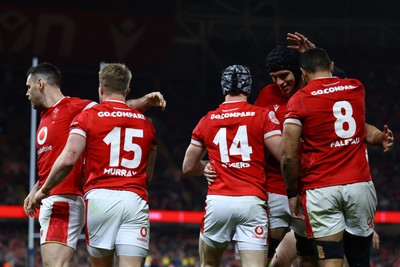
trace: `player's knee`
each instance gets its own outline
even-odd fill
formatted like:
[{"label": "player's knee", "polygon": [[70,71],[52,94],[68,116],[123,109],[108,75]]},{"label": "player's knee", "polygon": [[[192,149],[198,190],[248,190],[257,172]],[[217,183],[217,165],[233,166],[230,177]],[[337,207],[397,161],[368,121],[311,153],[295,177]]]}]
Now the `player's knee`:
[{"label": "player's knee", "polygon": [[274,258],[273,257],[280,242],[280,240],[269,237],[268,255],[268,259]]},{"label": "player's knee", "polygon": [[314,252],[318,259],[318,260],[337,259],[343,259],[344,257],[344,245],[343,240],[339,241],[340,242],[332,241],[328,241],[314,240],[313,243]]},{"label": "player's knee", "polygon": [[312,239],[309,239],[306,237],[301,236],[295,233],[296,243],[297,256],[314,256],[313,241]]},{"label": "player's knee", "polygon": [[114,254],[114,250],[111,250],[99,248],[88,245],[87,246],[87,250],[89,255],[96,258],[102,258],[107,257]]},{"label": "player's knee", "polygon": [[371,250],[373,233],[369,236],[365,237],[356,236],[349,233],[345,232],[344,236],[345,252],[346,258],[350,267],[370,267],[370,256]]}]

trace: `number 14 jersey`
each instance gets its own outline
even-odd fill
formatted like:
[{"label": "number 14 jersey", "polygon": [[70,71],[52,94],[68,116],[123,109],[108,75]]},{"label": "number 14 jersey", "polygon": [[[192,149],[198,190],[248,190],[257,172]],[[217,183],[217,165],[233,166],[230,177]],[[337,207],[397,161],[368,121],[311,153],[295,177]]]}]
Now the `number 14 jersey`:
[{"label": "number 14 jersey", "polygon": [[267,201],[266,188],[266,180],[264,170],[265,159],[264,154],[265,150],[264,139],[268,138],[275,135],[281,135],[279,122],[276,118],[274,112],[264,108],[254,106],[245,101],[237,101],[233,102],[224,102],[215,110],[210,112],[200,120],[192,133],[191,145],[204,146],[208,152],[209,159],[216,171],[218,176],[213,183],[209,186],[208,195],[244,196],[257,196]]}]

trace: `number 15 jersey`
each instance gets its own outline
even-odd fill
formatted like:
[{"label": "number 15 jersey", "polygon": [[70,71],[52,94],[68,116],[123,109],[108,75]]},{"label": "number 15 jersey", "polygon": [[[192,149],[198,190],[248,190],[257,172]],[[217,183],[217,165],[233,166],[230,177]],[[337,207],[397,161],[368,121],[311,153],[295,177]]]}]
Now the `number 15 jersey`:
[{"label": "number 15 jersey", "polygon": [[79,114],[74,120],[71,125],[71,133],[83,135],[86,139],[86,153],[85,174],[84,193],[96,188],[101,188],[115,190],[122,190],[134,192],[147,201],[148,197],[146,187],[146,172],[147,160],[151,149],[151,145],[156,143],[154,127],[147,117],[138,111],[127,106],[124,102],[112,100],[107,100]]},{"label": "number 15 jersey", "polygon": [[369,164],[368,165],[366,145],[364,141],[365,135],[365,93],[363,85],[356,79],[342,79],[335,77],[331,78],[323,78],[311,80],[307,86],[295,93],[289,101],[284,124],[292,123],[302,126],[302,137],[304,141],[302,160],[302,165],[304,189],[309,189],[367,181],[371,180]]},{"label": "number 15 jersey", "polygon": [[264,152],[265,150],[264,139],[268,138],[275,135],[281,135],[279,122],[276,118],[274,112],[264,108],[254,106],[245,101],[236,101],[234,102],[223,102],[216,111],[211,111],[201,119],[193,131],[192,136],[191,144],[198,146],[205,146],[208,152],[209,159],[216,171],[218,176],[209,187],[208,194],[213,195],[240,196],[257,196],[264,200],[267,200],[266,189],[266,180],[264,171],[265,161]]}]

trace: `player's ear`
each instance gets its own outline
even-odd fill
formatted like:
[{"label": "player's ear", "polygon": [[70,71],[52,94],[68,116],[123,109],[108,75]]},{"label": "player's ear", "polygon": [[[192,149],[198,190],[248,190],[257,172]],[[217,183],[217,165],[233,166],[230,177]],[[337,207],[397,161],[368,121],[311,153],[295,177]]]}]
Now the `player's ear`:
[{"label": "player's ear", "polygon": [[330,70],[332,74],[334,70],[334,61],[331,61],[330,66]]},{"label": "player's ear", "polygon": [[37,80],[37,88],[41,91],[43,91],[45,83],[45,81],[43,79],[39,78]]},{"label": "player's ear", "polygon": [[130,90],[129,86],[126,90],[125,95],[125,97],[127,97],[130,91]]}]

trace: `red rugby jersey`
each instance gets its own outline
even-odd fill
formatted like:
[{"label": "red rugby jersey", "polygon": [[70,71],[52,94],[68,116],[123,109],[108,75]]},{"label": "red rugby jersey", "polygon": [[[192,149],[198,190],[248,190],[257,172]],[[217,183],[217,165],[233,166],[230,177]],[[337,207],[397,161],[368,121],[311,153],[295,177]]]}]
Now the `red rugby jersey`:
[{"label": "red rugby jersey", "polygon": [[[289,95],[282,93],[278,85],[274,84],[269,84],[264,87],[260,92],[255,102],[255,106],[265,107],[269,109],[274,111],[282,129],[283,124],[286,113],[287,103],[290,97]],[[283,195],[286,195],[286,189],[280,166],[280,162],[271,155],[269,153],[266,158],[265,173],[267,181],[267,192],[270,192]]]},{"label": "red rugby jersey", "polygon": [[209,186],[208,195],[245,196],[257,196],[263,199],[267,200],[266,189],[266,181],[264,171],[265,160],[264,151],[265,147],[264,143],[264,139],[272,136],[281,134],[279,122],[276,118],[274,112],[267,109],[254,106],[244,101],[238,101],[234,102],[224,102],[215,110],[210,112],[200,120],[198,124],[193,131],[191,143],[194,145],[205,146],[208,152],[208,156],[218,174],[218,178]]},{"label": "red rugby jersey", "polygon": [[[38,127],[36,138],[37,162],[39,186],[42,186],[48,176],[55,161],[62,151],[65,145],[69,135],[69,128],[72,121],[76,115],[80,113],[83,109],[88,108],[96,104],[96,103],[90,100],[84,100],[74,97],[65,97],[61,99],[51,107],[41,112],[40,117],[40,123]],[[80,159],[65,180],[58,185],[51,191],[51,195],[68,194],[82,195],[82,181],[83,177],[82,166],[82,159]]]},{"label": "red rugby jersey", "polygon": [[288,103],[287,112],[285,123],[294,123],[302,126],[302,136],[304,143],[302,158],[302,166],[304,189],[310,189],[366,181],[371,180],[370,169],[367,158],[366,144],[364,143],[365,133],[365,94],[364,87],[358,79],[342,79],[334,77],[332,78],[323,78],[312,80],[307,86],[295,93]]},{"label": "red rugby jersey", "polygon": [[150,120],[141,113],[135,109],[131,108],[124,102],[113,100],[107,100],[79,114],[73,121],[71,125],[71,133],[83,135],[86,139],[86,146],[85,179],[84,190],[85,193],[94,188],[102,188],[114,190],[122,190],[134,192],[147,201],[148,197],[146,187],[146,172],[147,160],[151,149],[151,145],[157,143],[154,128]]}]

